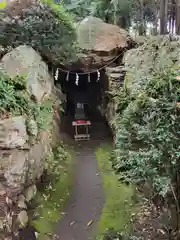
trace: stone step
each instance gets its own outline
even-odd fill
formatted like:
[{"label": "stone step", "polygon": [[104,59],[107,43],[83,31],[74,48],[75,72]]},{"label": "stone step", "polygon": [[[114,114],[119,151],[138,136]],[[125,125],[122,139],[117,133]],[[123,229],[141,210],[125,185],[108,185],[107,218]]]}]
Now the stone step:
[{"label": "stone step", "polygon": [[107,75],[109,76],[109,77],[113,79],[118,79],[119,80],[125,76],[125,74],[119,73],[112,73]]},{"label": "stone step", "polygon": [[109,73],[116,73],[125,72],[125,70],[124,66],[120,65],[122,66],[112,67],[106,67],[106,72]]}]

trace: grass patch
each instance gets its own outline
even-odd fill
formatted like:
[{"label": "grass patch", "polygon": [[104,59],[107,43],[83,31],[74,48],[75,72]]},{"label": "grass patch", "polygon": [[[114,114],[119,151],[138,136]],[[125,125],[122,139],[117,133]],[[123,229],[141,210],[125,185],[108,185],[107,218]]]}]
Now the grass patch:
[{"label": "grass patch", "polygon": [[[134,187],[130,185],[128,187],[126,184],[122,183],[118,180],[118,175],[115,174],[112,168],[112,165],[109,159],[113,149],[111,145],[103,145],[96,150],[96,155],[101,175],[102,175],[106,197],[106,202],[104,206],[98,227],[97,240],[101,240],[105,239],[104,234],[109,231],[117,232],[118,233],[125,232],[127,233],[131,231],[132,223],[132,219],[131,214],[135,212],[135,207],[134,203],[133,198],[135,191]],[[109,239],[116,239],[114,238],[106,238]]]},{"label": "grass patch", "polygon": [[72,184],[72,159],[73,153],[69,151],[61,145],[62,146],[55,147],[52,152],[48,157],[47,162],[47,166],[46,166],[48,174],[48,183],[44,184],[46,186],[41,189],[38,192],[35,200],[38,205],[34,214],[38,216],[38,220],[32,220],[31,225],[36,228],[40,235],[39,235],[38,239],[46,240],[46,234],[53,233],[57,222],[62,218],[62,211],[69,196]]}]

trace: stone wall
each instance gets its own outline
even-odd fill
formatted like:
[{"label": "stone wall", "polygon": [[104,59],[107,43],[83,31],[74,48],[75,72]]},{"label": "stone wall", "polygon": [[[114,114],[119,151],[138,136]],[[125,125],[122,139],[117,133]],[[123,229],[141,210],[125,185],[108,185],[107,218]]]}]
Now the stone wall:
[{"label": "stone wall", "polygon": [[125,70],[123,65],[119,65],[121,66],[113,67],[107,67],[106,70],[106,75],[108,78],[109,87],[108,85],[108,91],[104,94],[101,106],[99,106],[100,111],[103,116],[105,117],[108,122],[109,126],[111,127],[112,131],[114,131],[113,122],[115,115],[115,111],[116,107],[114,97],[114,92],[123,87],[123,85],[125,74]]},{"label": "stone wall", "polygon": [[122,87],[124,81],[124,87],[130,91],[134,95],[139,94],[139,90],[145,85],[148,78],[151,78],[152,74],[158,74],[160,70],[169,68],[179,70],[180,64],[180,44],[179,37],[175,36],[152,36],[148,37],[143,37],[138,41],[139,47],[129,50],[125,52],[123,57],[121,66],[115,67],[106,68],[106,74],[109,80],[109,93],[107,93],[101,106],[100,105],[100,109],[103,115],[108,121],[113,130],[113,122],[115,115],[116,104],[114,97],[118,90]]},{"label": "stone wall", "polygon": [[[1,115],[0,122],[0,226],[1,232],[0,239],[5,239],[5,235],[13,231],[17,230],[19,226],[24,226],[28,223],[27,204],[34,196],[36,192],[36,182],[41,176],[44,170],[45,160],[48,153],[51,149],[51,128],[46,130],[39,129],[38,123],[36,121],[33,117],[25,114],[23,115],[14,115],[9,113],[6,115]],[[17,74],[25,76],[27,85],[27,91],[30,99],[40,107],[46,99],[51,99],[52,95],[52,78],[48,72],[48,68],[39,55],[30,47],[23,45],[6,54],[1,60],[0,65],[0,71],[13,78]],[[51,111],[48,117],[53,118]]]}]

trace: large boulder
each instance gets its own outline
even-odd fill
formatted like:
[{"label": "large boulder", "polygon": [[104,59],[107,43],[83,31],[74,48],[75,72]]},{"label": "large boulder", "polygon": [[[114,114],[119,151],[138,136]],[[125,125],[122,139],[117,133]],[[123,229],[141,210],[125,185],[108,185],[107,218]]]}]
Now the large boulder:
[{"label": "large boulder", "polygon": [[76,41],[76,32],[71,19],[68,14],[63,7],[63,5],[61,4],[57,6],[54,1],[25,0],[7,0],[7,7],[4,9],[0,9],[0,43],[3,47],[7,48],[7,46],[17,47],[20,45],[25,44],[33,47],[36,51],[41,53],[41,55],[45,57],[48,62],[54,63],[64,63],[69,61],[76,57],[75,43]]},{"label": "large boulder", "polygon": [[25,118],[23,116],[19,116],[17,117],[9,118],[2,120],[0,120],[0,148],[7,149],[11,149],[21,147],[23,147],[28,140],[28,136],[26,130],[26,126],[25,122],[26,122]]},{"label": "large boulder", "polygon": [[5,168],[4,166],[4,170],[3,177],[4,177],[6,181],[6,185],[11,186],[16,189],[20,191],[22,190],[25,185],[26,181],[26,177],[28,170],[28,155],[26,151],[22,151],[16,150],[9,152],[6,156],[6,158],[4,158],[8,164],[9,165],[4,165],[7,167]]},{"label": "large boulder", "polygon": [[121,28],[116,25],[109,24],[102,21],[101,19],[90,16],[83,20],[76,26],[77,32],[78,41],[80,48],[86,53],[81,56],[81,62],[86,68],[90,68],[99,66],[103,65],[107,63],[116,57],[125,50],[131,48],[135,43],[126,30]]},{"label": "large boulder", "polygon": [[28,153],[27,159],[28,161],[28,170],[26,178],[26,184],[29,185],[33,183],[40,178],[44,170],[45,166],[45,161],[49,151],[51,151],[50,144],[50,137],[48,132],[41,132],[40,135],[39,141],[33,146],[31,148]]},{"label": "large boulder", "polygon": [[168,68],[179,69],[180,65],[180,43],[179,38],[172,38],[168,36],[160,36],[152,37],[153,36],[146,38],[144,44],[141,44],[138,48],[127,51],[124,56],[123,61],[125,66],[126,74],[126,81],[125,85],[135,94],[145,85],[148,80],[152,75],[156,75],[164,71]]},{"label": "large boulder", "polygon": [[86,50],[89,51],[99,52],[103,52],[107,53],[117,49],[123,49],[127,47],[128,47],[128,41],[130,37],[128,33],[128,32],[121,28],[116,25],[109,24],[104,22],[100,19],[95,17],[91,16],[87,17],[83,20],[77,25],[77,30],[78,42],[81,48]]},{"label": "large boulder", "polygon": [[7,74],[7,75],[11,77],[15,77],[16,75],[20,75],[25,77],[27,80],[27,89],[30,95],[32,96],[39,102],[50,95],[52,88],[52,78],[49,73],[47,65],[43,62],[41,57],[32,47],[24,45],[21,45],[8,53],[1,59],[0,66],[0,70]]},{"label": "large boulder", "polygon": [[25,187],[35,183],[41,176],[44,170],[45,159],[49,149],[50,145],[48,134],[48,133],[45,132],[40,134],[40,139],[35,145],[31,146],[29,150],[20,150],[16,149],[12,150],[4,150],[0,151],[0,155],[1,159],[0,164],[1,168],[0,169],[0,178],[4,180],[4,184],[8,187],[10,187],[16,189],[17,193],[16,194],[20,193]]}]

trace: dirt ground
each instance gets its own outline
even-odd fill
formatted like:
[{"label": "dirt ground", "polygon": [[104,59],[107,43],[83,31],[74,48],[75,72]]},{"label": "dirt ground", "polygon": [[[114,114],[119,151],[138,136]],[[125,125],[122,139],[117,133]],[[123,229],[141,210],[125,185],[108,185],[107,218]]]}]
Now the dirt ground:
[{"label": "dirt ground", "polygon": [[62,131],[63,141],[71,146],[73,145],[76,152],[75,163],[75,176],[71,195],[64,212],[64,217],[57,226],[56,234],[59,236],[58,240],[88,240],[93,238],[97,225],[97,223],[101,214],[105,199],[103,189],[103,184],[101,179],[99,173],[98,165],[96,160],[95,153],[96,148],[101,144],[107,141],[111,141],[111,135],[107,125],[100,116],[98,118],[96,115],[95,120],[91,118],[92,126],[90,130],[91,136],[91,141],[75,143],[73,139],[71,138],[73,134],[72,128],[70,128],[71,120],[67,118],[62,126]]}]

